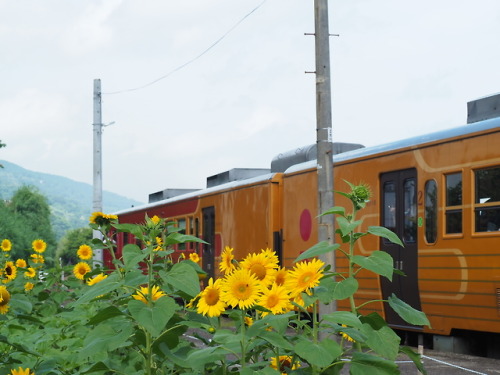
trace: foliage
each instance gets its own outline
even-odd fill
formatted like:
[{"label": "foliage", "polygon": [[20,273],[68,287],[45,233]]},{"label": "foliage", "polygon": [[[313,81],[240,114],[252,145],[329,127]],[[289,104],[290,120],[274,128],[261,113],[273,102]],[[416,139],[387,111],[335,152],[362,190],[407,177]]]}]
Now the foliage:
[{"label": "foliage", "polygon": [[[358,271],[364,269],[391,279],[393,272],[392,259],[388,254],[377,251],[366,257],[355,253],[356,240],[366,235],[380,236],[401,244],[393,232],[381,227],[370,227],[366,233],[355,232],[360,223],[355,216],[366,200],[357,188],[343,194],[353,202],[353,213],[347,214],[344,208],[333,207],[327,214],[337,214],[338,232],[344,245],[321,243],[302,254],[290,271],[278,268],[276,254],[267,248],[240,261],[233,259],[231,248],[226,248],[222,256],[220,268],[225,274],[221,279],[208,281],[202,291],[199,280],[205,275],[198,265],[199,257],[194,255],[174,261],[173,245],[190,241],[204,242],[194,237],[181,234],[173,224],[157,217],[146,217],[143,224],[119,224],[116,216],[94,213],[91,218],[91,228],[102,232],[104,240],[93,240],[92,246],[109,252],[113,259],[114,269],[108,271],[99,266],[90,271],[90,248],[79,251],[80,262],[75,266],[56,267],[37,279],[33,288],[26,292],[24,271],[41,265],[32,261],[17,270],[17,278],[4,266],[3,278],[10,274],[5,291],[0,290],[0,318],[0,375],[20,366],[29,368],[40,374],[209,374],[338,374],[347,366],[351,375],[370,374],[390,375],[399,373],[395,359],[402,352],[425,374],[418,355],[409,349],[400,347],[399,338],[377,313],[362,315],[355,298]],[[427,318],[393,295],[387,302],[404,320],[415,325],[429,325]],[[345,273],[335,272],[315,257],[328,251],[337,251],[348,259],[349,268]],[[316,305],[346,298],[351,306],[350,311],[338,311],[318,317]],[[136,240],[124,247],[122,258],[115,258],[114,244],[107,235],[113,232],[126,232]]]},{"label": "foliage", "polygon": [[93,233],[91,227],[85,227],[83,228],[78,228],[67,231],[65,235],[61,239],[58,243],[57,248],[55,254],[55,259],[61,261],[63,265],[73,265],[78,262],[78,258],[76,252],[80,245],[85,244],[90,245],[93,237]]},{"label": "foliage", "polygon": [[[0,142],[0,148],[5,147],[6,147],[6,144],[2,143],[1,139]],[[4,168],[2,164],[0,164],[0,168]]]},{"label": "foliage", "polygon": [[[25,258],[29,253],[32,241],[38,238],[44,238],[51,250],[55,248],[56,240],[51,226],[50,217],[50,209],[46,198],[34,188],[26,187],[22,187],[15,192],[10,202],[0,203],[0,238],[10,238],[16,245],[14,250],[14,255],[20,258]],[[53,251],[48,255],[53,257]]]}]

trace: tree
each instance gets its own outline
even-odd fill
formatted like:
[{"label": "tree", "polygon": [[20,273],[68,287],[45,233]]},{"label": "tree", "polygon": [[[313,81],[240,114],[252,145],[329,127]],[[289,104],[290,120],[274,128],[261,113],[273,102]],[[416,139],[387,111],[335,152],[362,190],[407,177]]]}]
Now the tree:
[{"label": "tree", "polygon": [[91,227],[84,227],[82,228],[78,228],[67,231],[65,235],[61,239],[58,244],[55,255],[56,260],[60,260],[63,265],[75,264],[79,262],[76,252],[81,244],[85,244],[90,245],[93,235]]},{"label": "tree", "polygon": [[[0,139],[0,148],[7,146],[6,145],[5,143],[4,145]],[[4,165],[0,164],[0,168],[3,168],[3,166]]]},{"label": "tree", "polygon": [[7,238],[11,240],[13,244],[13,257],[26,258],[32,253],[32,242],[36,239],[43,239],[47,244],[47,251],[44,255],[49,258],[54,255],[56,245],[56,241],[50,220],[50,208],[46,197],[39,193],[37,189],[33,187],[23,186],[16,191],[10,201],[2,204],[0,218],[0,238]]}]

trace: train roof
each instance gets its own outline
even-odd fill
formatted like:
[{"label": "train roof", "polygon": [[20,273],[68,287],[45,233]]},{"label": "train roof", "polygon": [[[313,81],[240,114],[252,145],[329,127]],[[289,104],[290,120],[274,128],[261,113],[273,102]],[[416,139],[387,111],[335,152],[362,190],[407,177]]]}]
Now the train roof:
[{"label": "train roof", "polygon": [[[497,129],[500,130],[500,117],[472,123],[465,125],[430,133],[409,138],[384,144],[357,149],[334,155],[333,156],[333,164],[383,153],[402,151],[402,150],[412,148],[418,148],[438,142],[473,134],[479,132]],[[294,165],[288,168],[284,173],[292,173],[316,167],[317,161],[312,160],[303,163]]]},{"label": "train roof", "polygon": [[115,212],[114,214],[118,215],[142,210],[155,207],[160,206],[166,203],[172,203],[178,201],[195,198],[201,195],[207,195],[230,189],[234,189],[243,186],[272,180],[277,173],[266,173],[248,179],[232,181],[226,183],[203,189],[197,190],[191,192],[166,199],[153,202]]}]

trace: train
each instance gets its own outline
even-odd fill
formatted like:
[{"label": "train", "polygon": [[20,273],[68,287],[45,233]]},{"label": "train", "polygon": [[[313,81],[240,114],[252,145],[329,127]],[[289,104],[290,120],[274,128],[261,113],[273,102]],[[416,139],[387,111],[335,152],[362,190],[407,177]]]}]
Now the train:
[{"label": "train", "polygon": [[[494,334],[496,344],[488,349],[500,354],[500,298],[500,116],[500,94],[468,102],[468,124],[374,147],[364,147],[358,144],[334,143],[333,170],[335,191],[348,190],[346,182],[367,184],[372,189],[372,198],[362,212],[362,231],[373,225],[384,226],[397,234],[404,243],[404,248],[374,236],[366,236],[358,241],[358,251],[365,256],[378,249],[390,253],[394,260],[394,268],[402,271],[406,276],[395,275],[393,282],[366,272],[359,275],[359,287],[356,300],[384,300],[393,293],[427,315],[431,325],[423,327],[410,326],[382,302],[367,305],[366,309],[379,312],[394,329],[428,334],[432,337],[456,337],[465,332]],[[312,145],[280,154],[273,159],[269,169],[233,169],[207,178],[207,187],[199,190],[168,189],[150,195],[150,203],[118,212],[120,223],[137,223],[155,215],[176,222],[182,232],[202,238],[207,244],[192,243],[177,245],[176,254],[198,252],[202,267],[209,277],[219,277],[218,265],[224,246],[233,247],[235,259],[242,259],[248,254],[269,247],[276,252],[282,266],[291,267],[299,254],[317,243],[318,224],[316,219],[318,207],[316,146]],[[120,233],[117,237],[118,256],[124,244],[133,240]],[[349,207],[350,203],[342,195],[335,195],[335,205]],[[338,271],[344,271],[348,266],[343,258],[338,257],[336,263]],[[349,307],[339,300],[338,309]]]}]

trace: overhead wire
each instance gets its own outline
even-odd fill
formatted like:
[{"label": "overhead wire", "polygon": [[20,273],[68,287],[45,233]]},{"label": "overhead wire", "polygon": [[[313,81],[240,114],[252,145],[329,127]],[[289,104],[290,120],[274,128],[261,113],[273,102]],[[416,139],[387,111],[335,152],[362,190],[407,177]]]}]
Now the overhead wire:
[{"label": "overhead wire", "polygon": [[229,29],[220,37],[207,48],[199,54],[190,60],[178,66],[164,75],[150,82],[140,86],[132,88],[109,92],[103,92],[102,95],[112,95],[135,91],[137,91],[148,87],[170,76],[176,72],[182,69],[191,64],[200,58],[208,52],[218,44],[235,29],[245,20],[262,6],[267,0],[263,0],[263,1],[243,17]]}]

